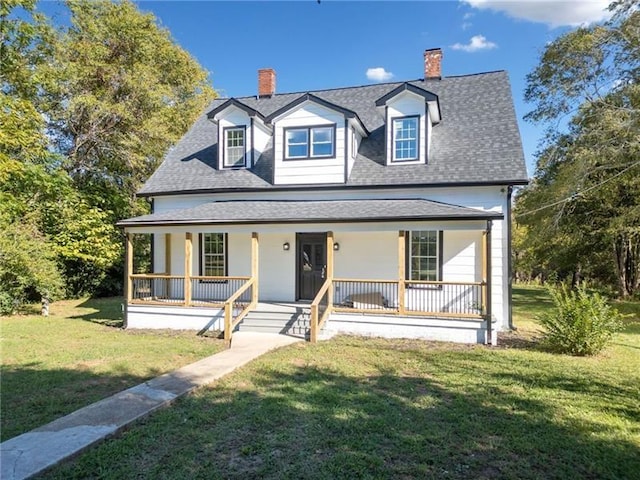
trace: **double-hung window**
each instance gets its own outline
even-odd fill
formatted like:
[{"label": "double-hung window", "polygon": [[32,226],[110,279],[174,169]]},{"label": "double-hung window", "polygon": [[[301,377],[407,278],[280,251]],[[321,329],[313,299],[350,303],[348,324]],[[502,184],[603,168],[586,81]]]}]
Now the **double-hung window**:
[{"label": "double-hung window", "polygon": [[288,128],[285,129],[285,159],[289,159],[293,160],[298,159],[323,158],[333,157],[335,154],[335,126],[316,126],[318,127]]},{"label": "double-hung window", "polygon": [[419,147],[418,143],[419,133],[419,116],[412,116],[393,119],[393,142],[392,146],[393,150],[393,161],[405,161],[418,160],[418,155]]},{"label": "double-hung window", "polygon": [[230,168],[237,167],[245,167],[246,141],[246,131],[245,127],[232,127],[223,129],[225,138],[224,143],[224,167]]},{"label": "double-hung window", "polygon": [[410,231],[408,238],[409,241],[408,274],[408,280],[435,281],[441,280],[442,264],[442,231]]},{"label": "double-hung window", "polygon": [[203,233],[200,237],[200,248],[201,252],[200,269],[200,274],[204,276],[226,276],[227,272],[227,235],[224,233]]}]

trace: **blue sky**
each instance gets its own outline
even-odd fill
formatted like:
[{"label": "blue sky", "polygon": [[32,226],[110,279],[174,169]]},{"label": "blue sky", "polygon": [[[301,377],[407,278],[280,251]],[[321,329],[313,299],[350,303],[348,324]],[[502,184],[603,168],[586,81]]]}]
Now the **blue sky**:
[{"label": "blue sky", "polygon": [[[509,71],[529,172],[533,174],[535,149],[542,134],[542,128],[523,122],[522,117],[532,108],[523,101],[525,77],[535,66],[546,43],[577,25],[603,20],[607,0],[535,0],[503,1],[485,0],[388,2],[309,0],[280,2],[175,1],[139,1],[140,9],[153,13],[181,46],[191,53],[210,74],[213,86],[223,96],[244,96],[257,94],[257,69],[273,67],[277,74],[277,92],[302,91],[373,83],[384,78],[388,81],[402,81],[420,78],[423,74],[423,50],[440,46],[443,50],[443,76],[459,75],[498,70]],[[56,10],[56,4],[44,3],[39,7],[49,14]]]}]

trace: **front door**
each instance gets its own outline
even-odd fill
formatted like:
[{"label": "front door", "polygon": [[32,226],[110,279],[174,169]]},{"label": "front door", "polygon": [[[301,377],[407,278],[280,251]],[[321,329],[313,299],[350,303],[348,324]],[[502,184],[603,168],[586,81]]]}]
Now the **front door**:
[{"label": "front door", "polygon": [[299,233],[297,236],[297,300],[313,300],[325,281],[326,275],[326,261],[327,257],[326,246],[326,234],[322,233]]}]

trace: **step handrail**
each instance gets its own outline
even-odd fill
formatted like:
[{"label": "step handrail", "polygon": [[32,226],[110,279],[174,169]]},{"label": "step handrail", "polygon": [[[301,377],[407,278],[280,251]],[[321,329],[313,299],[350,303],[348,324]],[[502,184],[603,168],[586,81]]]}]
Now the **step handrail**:
[{"label": "step handrail", "polygon": [[[332,278],[327,278],[325,282],[318,292],[311,305],[310,343],[317,343],[317,337],[319,331],[330,314],[333,307],[331,296],[327,294],[329,293],[332,282]],[[327,307],[319,318],[319,305],[322,299],[326,294],[327,296]]]},{"label": "step handrail", "polygon": [[224,305],[224,338],[227,348],[230,348],[232,339],[233,329],[249,312],[257,306],[257,301],[254,299],[233,319],[233,304],[242,294],[256,283],[256,277],[251,277],[248,281],[243,284],[236,292],[227,299]]}]

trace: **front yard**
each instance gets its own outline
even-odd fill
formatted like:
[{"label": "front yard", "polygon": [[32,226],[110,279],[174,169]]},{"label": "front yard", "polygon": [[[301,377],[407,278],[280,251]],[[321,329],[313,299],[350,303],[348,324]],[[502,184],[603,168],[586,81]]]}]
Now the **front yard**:
[{"label": "front yard", "polygon": [[640,468],[640,303],[625,303],[620,308],[635,315],[627,320],[627,328],[600,357],[577,358],[546,353],[536,347],[533,313],[549,306],[544,290],[532,287],[516,289],[516,325],[522,326],[518,334],[508,334],[499,348],[427,342],[341,337],[315,345],[299,344],[269,354],[216,383],[182,399],[169,409],[160,411],[118,437],[47,473],[43,478],[219,478],[572,478],[635,479]]},{"label": "front yard", "polygon": [[1,441],[5,440],[40,426],[94,402],[154,377],[215,353],[223,348],[223,343],[217,339],[198,337],[192,332],[146,331],[125,331],[119,328],[122,321],[121,298],[94,300],[73,300],[54,303],[51,307],[51,317],[45,318],[37,315],[5,317],[0,319],[2,356],[0,392]]}]

